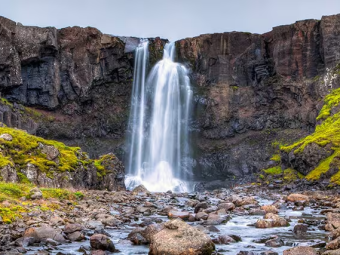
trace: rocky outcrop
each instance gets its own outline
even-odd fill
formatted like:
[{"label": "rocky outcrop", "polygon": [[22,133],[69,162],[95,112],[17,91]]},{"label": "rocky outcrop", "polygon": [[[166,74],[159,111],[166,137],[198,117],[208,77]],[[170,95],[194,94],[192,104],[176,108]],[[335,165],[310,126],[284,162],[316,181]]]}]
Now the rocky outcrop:
[{"label": "rocky outcrop", "polygon": [[329,88],[339,87],[339,83],[330,76],[328,72],[331,68],[335,67],[339,61],[340,48],[338,42],[337,25],[340,21],[340,15],[335,15],[316,20],[309,20],[299,21],[291,25],[275,27],[272,31],[262,35],[238,32],[203,35],[197,37],[184,39],[177,42],[178,58],[189,65],[192,70],[191,79],[196,88],[197,118],[196,125],[200,128],[196,145],[199,149],[196,174],[202,178],[227,178],[231,176],[246,176],[261,169],[270,167],[270,152],[275,142],[286,143],[304,136],[315,128],[317,115],[322,105],[320,101],[328,92]]},{"label": "rocky outcrop", "polygon": [[[0,181],[30,183],[40,186],[54,188],[100,189],[113,190],[125,190],[124,178],[125,172],[122,162],[112,153],[103,156],[96,160],[90,159],[87,154],[76,147],[69,147],[62,143],[43,139],[29,134],[22,130],[5,127],[0,127],[0,144],[1,148],[0,155]],[[33,192],[30,197],[38,199],[42,197],[41,191],[40,193]]]}]

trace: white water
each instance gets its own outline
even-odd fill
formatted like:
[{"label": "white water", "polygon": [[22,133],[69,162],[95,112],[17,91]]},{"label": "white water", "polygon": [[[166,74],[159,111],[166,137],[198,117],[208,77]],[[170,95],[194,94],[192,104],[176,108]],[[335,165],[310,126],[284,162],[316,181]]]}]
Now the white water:
[{"label": "white water", "polygon": [[126,181],[126,186],[130,189],[142,183],[149,191],[187,191],[188,188],[185,182],[191,174],[189,138],[189,123],[191,112],[192,92],[187,69],[174,61],[175,49],[175,43],[165,44],[163,59],[154,66],[146,81],[146,74],[148,59],[148,42],[142,42],[140,46],[136,49],[136,54],[134,80],[129,125],[130,139],[128,143],[130,147]]}]

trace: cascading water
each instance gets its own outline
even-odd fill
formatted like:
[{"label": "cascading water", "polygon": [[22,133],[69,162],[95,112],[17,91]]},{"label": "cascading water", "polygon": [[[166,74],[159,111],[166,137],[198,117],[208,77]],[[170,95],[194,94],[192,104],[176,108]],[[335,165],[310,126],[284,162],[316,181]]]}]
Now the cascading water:
[{"label": "cascading water", "polygon": [[175,47],[174,43],[165,44],[163,59],[157,63],[146,81],[146,73],[148,58],[148,42],[144,40],[136,50],[134,79],[129,126],[130,138],[128,142],[130,149],[128,161],[128,174],[126,178],[126,186],[130,189],[142,183],[149,191],[187,191],[188,188],[185,182],[191,174],[189,137],[189,122],[191,114],[192,91],[190,87],[190,83],[187,69],[174,61]]}]

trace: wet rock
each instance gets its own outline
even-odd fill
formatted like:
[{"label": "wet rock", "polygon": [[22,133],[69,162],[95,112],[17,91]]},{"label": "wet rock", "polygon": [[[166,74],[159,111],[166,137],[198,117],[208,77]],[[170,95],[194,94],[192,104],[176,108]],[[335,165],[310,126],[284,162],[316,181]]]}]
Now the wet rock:
[{"label": "wet rock", "polygon": [[100,250],[105,250],[113,252],[115,251],[115,247],[110,238],[105,235],[99,234],[95,234],[90,237],[90,244],[93,249]]},{"label": "wet rock", "polygon": [[64,233],[68,234],[73,233],[77,231],[82,231],[84,229],[82,225],[78,224],[67,224],[64,228]]},{"label": "wet rock", "polygon": [[324,255],[340,255],[340,249],[336,249],[338,250],[330,250],[323,253],[321,254]]},{"label": "wet rock", "polygon": [[255,223],[256,228],[265,228],[280,227],[284,227],[288,226],[288,221],[283,218],[282,218],[275,214],[269,213],[264,216],[264,219],[260,219]]},{"label": "wet rock", "polygon": [[228,215],[221,215],[213,213],[210,213],[205,223],[207,224],[205,225],[217,225],[228,222],[230,218]]},{"label": "wet rock", "polygon": [[174,255],[189,254],[195,255],[204,254],[211,254],[215,248],[214,244],[208,236],[199,230],[195,228],[190,226],[186,223],[180,219],[176,219],[168,222],[164,224],[165,228],[153,236],[152,241],[150,245],[150,250],[149,254],[152,255],[170,254]]},{"label": "wet rock", "polygon": [[85,238],[84,234],[80,231],[74,231],[76,232],[69,233],[67,236],[68,239],[72,241],[81,241],[85,239]]},{"label": "wet rock", "polygon": [[188,212],[183,211],[185,212],[183,212],[174,210],[170,210],[172,211],[169,211],[168,216],[170,219],[180,218],[184,220],[188,220],[189,218],[190,213]]},{"label": "wet rock", "polygon": [[195,218],[197,221],[202,220],[207,220],[209,215],[207,213],[203,212],[200,212],[196,214]]},{"label": "wet rock", "polygon": [[234,243],[237,241],[235,240],[230,236],[226,235],[219,235],[218,237],[212,240],[215,244],[225,244]]},{"label": "wet rock", "polygon": [[287,201],[294,202],[303,202],[301,203],[309,202],[309,197],[305,195],[294,193],[292,194],[291,194],[287,197]]},{"label": "wet rock", "polygon": [[340,248],[340,237],[337,237],[337,238],[328,243],[327,242],[326,249],[331,250],[335,250]]},{"label": "wet rock", "polygon": [[208,204],[205,202],[200,202],[195,206],[194,213],[196,213],[200,212],[201,209],[206,209],[208,208]]},{"label": "wet rock", "polygon": [[221,203],[218,205],[218,209],[225,209],[227,211],[231,211],[235,209],[235,205],[232,203]]},{"label": "wet rock", "polygon": [[142,234],[143,236],[147,241],[149,244],[151,241],[153,236],[159,232],[164,229],[164,225],[162,224],[152,224],[148,226],[147,226],[143,232],[142,230]]},{"label": "wet rock", "polygon": [[266,213],[267,212],[263,210],[258,208],[253,209],[249,210],[249,214],[252,215],[265,215]]},{"label": "wet rock", "polygon": [[276,238],[268,240],[265,242],[265,246],[272,247],[280,247],[284,245],[284,243],[282,239],[278,237],[276,237]]},{"label": "wet rock", "polygon": [[315,249],[310,247],[304,246],[299,246],[297,247],[296,247],[283,251],[283,255],[317,255],[317,253]]},{"label": "wet rock", "polygon": [[298,224],[294,226],[293,232],[295,235],[300,237],[306,235],[308,227],[308,225],[304,224]]},{"label": "wet rock", "polygon": [[61,243],[63,243],[66,241],[62,235],[60,230],[55,229],[48,226],[43,226],[45,227],[36,227],[28,228],[25,232],[23,236],[25,238],[31,238],[37,243],[44,241],[49,238]]},{"label": "wet rock", "polygon": [[30,198],[33,199],[42,199],[43,197],[43,195],[39,188],[35,187],[36,188],[31,189],[29,193]]},{"label": "wet rock", "polygon": [[276,214],[278,213],[278,209],[273,205],[263,205],[265,206],[261,206],[261,210],[263,210],[267,213],[272,213]]},{"label": "wet rock", "polygon": [[133,195],[134,194],[146,194],[150,192],[144,187],[146,186],[140,185],[136,187],[132,190]]},{"label": "wet rock", "polygon": [[139,245],[146,244],[150,243],[148,241],[142,234],[144,230],[140,228],[135,228],[130,234],[129,232],[128,239],[135,245]]}]

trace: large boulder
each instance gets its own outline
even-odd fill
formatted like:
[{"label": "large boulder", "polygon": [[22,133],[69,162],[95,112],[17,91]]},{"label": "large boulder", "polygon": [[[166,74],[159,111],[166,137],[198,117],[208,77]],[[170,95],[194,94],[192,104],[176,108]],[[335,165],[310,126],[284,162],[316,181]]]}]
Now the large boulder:
[{"label": "large boulder", "polygon": [[153,236],[151,242],[149,255],[161,255],[163,254],[180,255],[188,254],[193,255],[208,255],[212,254],[215,249],[215,247],[212,241],[209,236],[204,233],[196,228],[189,225],[180,219],[175,219],[165,223],[164,226],[165,228]]},{"label": "large boulder", "polygon": [[313,248],[306,246],[298,246],[284,251],[283,254],[284,255],[316,255],[318,254],[317,251]]}]

